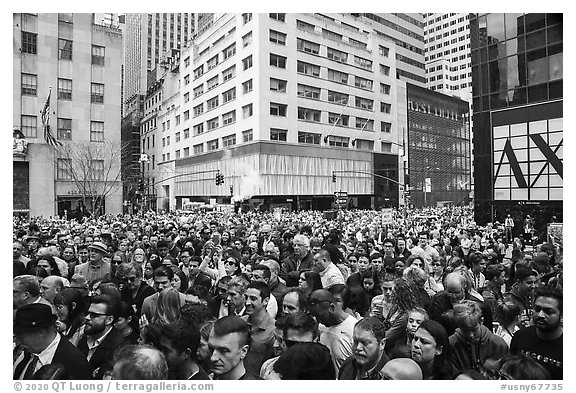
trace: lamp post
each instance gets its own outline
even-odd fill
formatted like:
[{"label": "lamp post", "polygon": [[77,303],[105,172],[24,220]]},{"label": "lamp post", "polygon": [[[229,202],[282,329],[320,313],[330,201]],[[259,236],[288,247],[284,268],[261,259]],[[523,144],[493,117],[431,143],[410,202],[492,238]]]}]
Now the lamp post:
[{"label": "lamp post", "polygon": [[[427,205],[427,191],[428,193],[427,186],[426,175],[429,171],[433,169],[436,170],[440,170],[440,168],[439,167],[433,168],[429,166],[427,166],[424,171],[424,182],[423,186],[424,196],[424,207],[428,206]],[[431,180],[430,182],[430,192],[431,190]]]},{"label": "lamp post", "polygon": [[140,155],[139,161],[142,165],[141,166],[141,170],[140,185],[142,186],[140,191],[142,192],[141,213],[142,217],[144,214],[144,209],[146,205],[146,198],[147,186],[145,190],[144,187],[144,174],[145,168],[144,170],[145,163],[149,163],[149,158],[147,154],[144,154],[146,153]]}]

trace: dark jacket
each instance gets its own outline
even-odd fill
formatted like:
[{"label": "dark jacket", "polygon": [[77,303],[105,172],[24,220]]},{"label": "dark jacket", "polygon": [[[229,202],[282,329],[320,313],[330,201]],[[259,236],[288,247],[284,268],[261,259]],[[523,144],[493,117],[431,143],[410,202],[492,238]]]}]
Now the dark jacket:
[{"label": "dark jacket", "polygon": [[[116,350],[128,343],[123,335],[115,328],[113,328],[103,341],[97,348],[89,361],[89,363],[93,370],[92,379],[101,380],[105,373],[113,368],[113,356]],[[85,336],[80,339],[78,344],[78,348],[86,357],[88,353],[87,337]]]},{"label": "dark jacket", "polygon": [[298,270],[295,255],[293,254],[288,257],[282,261],[280,275],[281,278],[286,281],[288,273],[292,271],[301,270],[299,271],[306,270],[312,270],[313,258],[312,254],[309,251],[302,260]]},{"label": "dark jacket", "polygon": [[482,369],[485,360],[489,358],[493,358],[497,359],[508,353],[508,347],[505,341],[500,337],[492,333],[484,326],[480,324],[480,337],[478,341],[471,343],[461,334],[460,329],[457,329],[455,333],[449,337],[450,344],[452,349],[452,364],[456,370],[461,371],[469,369],[473,369],[479,371]]},{"label": "dark jacket", "polygon": [[[338,376],[338,380],[355,380],[359,369],[357,362],[354,356],[349,356],[344,362],[340,368]],[[367,379],[372,380],[383,380],[382,376],[381,371],[385,364],[390,360],[387,354],[384,351],[378,363],[370,373]]]},{"label": "dark jacket", "polygon": [[[448,335],[450,335],[454,333],[456,329],[453,319],[450,314],[450,311],[454,308],[446,291],[445,290],[437,293],[433,296],[427,311],[429,318],[442,324],[446,330]],[[493,319],[490,307],[486,302],[481,302],[476,298],[468,294],[467,294],[464,300],[472,300],[477,302],[482,312],[483,318],[483,325],[492,330]]]}]

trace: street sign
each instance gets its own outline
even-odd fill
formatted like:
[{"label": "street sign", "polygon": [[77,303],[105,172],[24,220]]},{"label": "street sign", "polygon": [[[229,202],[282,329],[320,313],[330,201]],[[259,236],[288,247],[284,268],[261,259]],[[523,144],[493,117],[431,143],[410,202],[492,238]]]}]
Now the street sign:
[{"label": "street sign", "polygon": [[382,209],[382,225],[386,225],[393,224],[394,220],[393,219],[393,209],[391,208],[384,208],[386,209]]},{"label": "street sign", "polygon": [[337,198],[335,199],[335,203],[338,205],[347,205],[348,203],[348,198],[344,197],[346,198]]},{"label": "street sign", "polygon": [[348,197],[348,193],[345,191],[336,191],[338,192],[334,192],[335,199],[336,198],[346,198]]},{"label": "street sign", "polygon": [[424,192],[429,193],[431,192],[431,178],[425,178],[425,188]]}]

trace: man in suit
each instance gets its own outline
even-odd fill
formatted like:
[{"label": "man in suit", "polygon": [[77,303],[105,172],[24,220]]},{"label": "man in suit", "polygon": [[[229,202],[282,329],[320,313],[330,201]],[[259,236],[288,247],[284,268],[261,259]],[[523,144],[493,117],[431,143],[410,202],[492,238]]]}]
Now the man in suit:
[{"label": "man in suit", "polygon": [[22,275],[13,278],[13,310],[16,310],[26,305],[39,303],[48,305],[55,315],[56,311],[49,301],[41,297],[40,286],[37,277],[30,275]]},{"label": "man in suit", "polygon": [[109,278],[111,269],[110,262],[103,261],[103,259],[108,253],[108,247],[103,243],[97,241],[88,246],[89,250],[89,261],[85,263],[76,266],[74,273],[79,273],[86,278],[89,283],[106,278]]},{"label": "man in suit", "polygon": [[120,299],[107,295],[101,295],[93,297],[85,318],[85,335],[80,340],[78,344],[78,348],[86,357],[93,369],[92,379],[101,379],[106,373],[111,371],[113,367],[113,354],[119,348],[127,344],[127,342],[121,332],[114,327],[114,323],[117,321],[120,311]]},{"label": "man in suit", "polygon": [[286,281],[289,272],[294,271],[311,270],[313,263],[313,256],[310,252],[310,239],[305,235],[295,235],[293,242],[294,253],[284,260],[281,267],[280,276],[282,279]]},{"label": "man in suit", "polygon": [[84,380],[90,378],[92,370],[84,355],[72,344],[58,333],[55,322],[57,318],[52,312],[48,305],[39,303],[26,304],[17,310],[13,326],[16,348],[14,352],[13,379],[33,379],[33,375],[44,366],[60,364],[67,372],[70,379],[77,379]]},{"label": "man in suit", "polygon": [[[174,273],[172,269],[166,265],[162,265],[155,269],[154,274],[154,288],[157,292],[145,298],[142,305],[141,314],[145,317],[148,322],[152,322],[153,319],[156,312],[159,294],[162,290],[172,287],[174,277]],[[186,301],[186,295],[179,292],[180,302],[183,305]]]}]

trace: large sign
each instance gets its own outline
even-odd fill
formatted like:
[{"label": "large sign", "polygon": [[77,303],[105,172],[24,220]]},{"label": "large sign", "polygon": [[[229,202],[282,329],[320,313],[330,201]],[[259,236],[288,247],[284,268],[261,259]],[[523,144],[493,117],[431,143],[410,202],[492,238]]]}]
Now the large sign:
[{"label": "large sign", "polygon": [[382,209],[381,217],[382,219],[382,225],[389,225],[394,223],[393,213],[393,209],[391,208],[386,208]]},{"label": "large sign", "polygon": [[498,126],[493,128],[493,172],[494,200],[534,201],[551,200],[563,200],[563,118],[552,119]]}]

